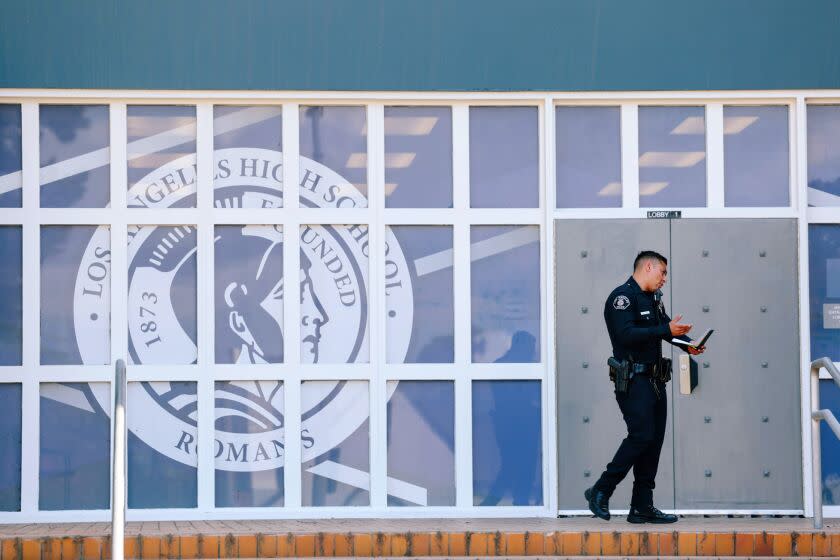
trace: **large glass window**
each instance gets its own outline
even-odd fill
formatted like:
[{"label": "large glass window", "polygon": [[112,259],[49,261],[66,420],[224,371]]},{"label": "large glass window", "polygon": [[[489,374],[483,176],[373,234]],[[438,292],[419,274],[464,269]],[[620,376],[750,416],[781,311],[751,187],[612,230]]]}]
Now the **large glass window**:
[{"label": "large glass window", "polygon": [[638,115],[639,137],[639,185],[640,207],[702,207],[706,205],[706,136],[705,111],[703,107],[651,107],[639,107]]},{"label": "large glass window", "polygon": [[107,106],[40,105],[40,130],[40,203],[42,207],[99,207],[106,207],[110,200],[109,110]]},{"label": "large glass window", "polygon": [[[66,520],[78,510],[108,510],[111,501],[112,387],[106,376],[115,348],[124,348],[130,380],[127,392],[127,501],[130,509],[231,510],[235,508],[442,507],[543,504],[541,378],[543,290],[541,109],[540,104],[488,106],[406,102],[349,105],[264,101],[150,100],[144,104],[66,98],[66,104],[0,104],[0,256],[0,328],[0,511]],[[619,142],[617,107],[559,110],[555,118],[565,122],[563,156],[570,205],[621,203],[620,158],[616,161],[612,142]],[[299,201],[284,201],[284,150],[297,145]],[[301,450],[291,477],[286,470],[286,410],[296,410],[291,445]],[[512,381],[483,381],[500,368],[487,363],[516,363]],[[286,300],[284,271],[290,260],[299,264],[291,300]],[[369,181],[384,186],[377,208],[367,209]],[[114,170],[122,165],[125,195],[112,199]],[[471,434],[473,447],[456,458],[456,434]],[[369,146],[380,149],[384,160],[368,174]],[[573,134],[601,128],[584,146],[573,143]],[[472,400],[473,416],[455,413],[461,409],[455,395]],[[589,157],[603,177],[575,166]],[[475,485],[456,493],[456,473]],[[112,341],[111,313],[123,323],[113,330],[123,341]],[[32,429],[35,443],[22,446],[23,434]],[[35,503],[21,491],[35,484]],[[114,284],[112,261],[123,267]],[[198,427],[200,409],[210,425]],[[36,131],[21,130],[30,120]]]},{"label": "large glass window", "polygon": [[2,416],[0,423],[0,455],[3,459],[0,463],[0,511],[20,511],[21,496],[22,422],[22,385],[18,383],[0,383],[0,409]]},{"label": "large glass window", "polygon": [[128,307],[129,353],[130,360],[136,364],[193,364],[197,358],[196,335],[197,275],[196,252],[196,228],[192,226],[130,226],[128,241]]},{"label": "large glass window", "polygon": [[283,206],[282,108],[270,106],[237,107],[227,106],[215,106],[214,114],[214,206],[222,208],[274,208]]},{"label": "large glass window", "polygon": [[127,121],[128,189],[127,202],[129,207],[142,208],[195,207],[196,177],[196,108],[188,106],[129,106],[127,110]]},{"label": "large glass window", "polygon": [[389,399],[387,408],[388,474],[388,504],[394,506],[455,506],[454,432],[455,428],[454,383],[450,381],[389,381],[386,386]]},{"label": "large glass window", "polygon": [[110,228],[106,226],[75,226],[42,226],[40,238],[41,246],[41,364],[106,364],[110,362]]},{"label": "large glass window", "polygon": [[538,226],[472,226],[471,238],[472,362],[522,363],[540,362],[540,253],[539,230]]},{"label": "large glass window", "polygon": [[369,389],[367,381],[304,381],[301,386],[301,413],[302,506],[365,506],[370,504],[369,412]]},{"label": "large glass window", "polygon": [[105,383],[43,383],[40,387],[40,431],[39,508],[43,510],[57,510],[108,509],[110,505],[110,440],[111,434],[109,385]]},{"label": "large glass window", "polygon": [[621,207],[622,202],[620,107],[556,107],[556,207],[561,208],[592,208]]},{"label": "large glass window", "polygon": [[216,381],[215,387],[215,498],[217,507],[245,507],[284,506],[284,494],[285,436],[284,431],[284,386],[282,381]]},{"label": "large glass window", "polygon": [[386,264],[385,271],[387,356],[389,363],[451,363],[454,359],[453,238],[451,226],[392,226],[387,229]]},{"label": "large glass window", "polygon": [[168,382],[132,382],[128,384],[126,425],[128,429],[128,465],[128,508],[194,508],[197,504],[197,457],[199,444],[197,430],[198,402],[195,382],[172,381]]},{"label": "large glass window", "polygon": [[470,156],[470,205],[474,208],[533,208],[539,206],[539,134],[538,111],[537,107],[470,107],[470,138],[469,142]]},{"label": "large glass window", "polygon": [[840,225],[815,225],[809,225],[809,263],[811,358],[829,357],[833,361],[840,361]]},{"label": "large glass window", "polygon": [[0,289],[4,295],[0,300],[0,313],[2,328],[0,332],[0,365],[9,366],[22,364],[22,228],[18,226],[0,226],[0,260],[3,264],[0,274]]},{"label": "large glass window", "polygon": [[813,206],[840,206],[840,106],[834,105],[809,105],[807,109],[808,159],[808,205]]},{"label": "large glass window", "polygon": [[473,477],[474,506],[523,505],[542,505],[542,468],[541,401],[539,381],[474,381],[472,389]]},{"label": "large glass window", "polygon": [[22,147],[21,140],[22,136],[21,105],[0,104],[0,208],[20,208],[22,204]]},{"label": "large glass window", "polygon": [[350,208],[367,206],[367,120],[365,107],[315,106],[301,106],[299,115],[300,129],[300,203],[302,207],[335,207]]},{"label": "large glass window", "polygon": [[725,206],[788,206],[790,201],[790,183],[788,110],[786,106],[747,107],[733,106],[723,108],[724,120],[724,150]]},{"label": "large glass window", "polygon": [[390,208],[451,208],[453,201],[452,174],[452,124],[451,107],[386,107],[384,119],[385,149],[385,205]]}]

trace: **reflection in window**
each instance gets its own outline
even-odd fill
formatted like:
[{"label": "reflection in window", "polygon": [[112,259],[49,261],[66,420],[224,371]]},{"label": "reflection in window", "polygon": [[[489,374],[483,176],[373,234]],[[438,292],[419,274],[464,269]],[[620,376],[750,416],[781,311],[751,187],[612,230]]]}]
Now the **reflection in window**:
[{"label": "reflection in window", "polygon": [[42,207],[104,208],[110,203],[110,193],[109,109],[107,105],[87,106],[57,105],[41,105],[39,118],[40,132],[40,203]]},{"label": "reflection in window", "polygon": [[302,506],[366,506],[370,504],[369,412],[369,389],[367,381],[304,381],[301,385],[301,470]]},{"label": "reflection in window", "polygon": [[453,200],[452,171],[452,119],[450,107],[386,107],[384,111],[385,157],[385,182],[386,208],[451,208]]},{"label": "reflection in window", "polygon": [[825,356],[840,362],[840,225],[809,225],[809,264],[811,355],[814,359]]},{"label": "reflection in window", "polygon": [[40,387],[40,428],[39,509],[44,510],[65,510],[108,509],[110,502],[110,392],[108,383],[42,383]]},{"label": "reflection in window", "polygon": [[539,206],[539,134],[538,111],[536,107],[470,107],[470,138],[470,205],[474,208],[534,208]]},{"label": "reflection in window", "polygon": [[126,411],[126,422],[128,430],[127,461],[128,487],[128,508],[176,508],[197,507],[197,457],[199,441],[197,435],[198,402],[195,382],[174,382],[132,382],[128,384]]},{"label": "reflection in window", "polygon": [[723,108],[724,122],[724,149],[725,205],[745,207],[764,206],[789,206],[789,147],[788,110],[786,106],[746,107],[733,106]]},{"label": "reflection in window", "polygon": [[300,301],[300,357],[302,363],[367,363],[369,359],[368,324],[368,231],[366,225],[305,225],[300,227],[300,262],[299,279]]},{"label": "reflection in window", "polygon": [[282,363],[284,352],[283,323],[283,247],[282,226],[256,225],[216,225],[215,230],[215,350],[216,362],[222,364],[249,364]]},{"label": "reflection in window", "polygon": [[40,347],[41,363],[46,365],[79,364],[110,364],[110,228],[106,226],[73,225],[69,226],[41,226]]},{"label": "reflection in window", "polygon": [[556,159],[557,163],[556,194],[556,204],[558,208],[589,208],[622,207],[620,112],[619,107],[556,107]]},{"label": "reflection in window", "polygon": [[472,226],[471,234],[472,362],[531,363],[540,361],[540,255],[539,226]]},{"label": "reflection in window", "polygon": [[215,498],[217,507],[247,507],[284,506],[284,475],[285,453],[284,420],[284,394],[282,381],[216,381],[215,387]]},{"label": "reflection in window", "polygon": [[20,208],[22,203],[22,147],[21,140],[22,134],[21,105],[0,104],[0,208]]},{"label": "reflection in window", "polygon": [[[826,422],[820,422],[820,429],[822,464],[822,497],[824,505],[840,505],[840,441],[834,434]],[[820,380],[820,408],[835,411],[840,410],[840,390],[833,380]]]},{"label": "reflection in window", "polygon": [[387,408],[388,506],[455,506],[454,425],[454,383],[450,381],[387,381],[387,392],[390,397]]},{"label": "reflection in window", "polygon": [[475,506],[530,506],[542,504],[542,450],[540,381],[474,381],[472,388],[473,493]]},{"label": "reflection in window", "polygon": [[318,106],[301,106],[299,115],[300,137],[300,206],[305,207],[338,207],[347,208],[367,206],[367,124],[366,107]]},{"label": "reflection in window", "polygon": [[267,208],[282,207],[283,168],[282,161],[282,108],[274,106],[254,106],[248,107],[214,106],[214,206],[224,208]]},{"label": "reflection in window", "polygon": [[4,296],[0,300],[0,315],[3,319],[3,327],[0,331],[0,365],[8,366],[21,365],[22,357],[22,226],[0,226],[0,262],[4,263],[0,271],[0,290]]},{"label": "reflection in window", "polygon": [[638,115],[639,137],[639,183],[640,203],[641,207],[702,207],[706,205],[706,166],[705,111],[703,107],[640,107]]},{"label": "reflection in window", "polygon": [[21,493],[21,455],[22,433],[22,385],[18,383],[0,383],[0,456],[4,458],[0,463],[0,511],[20,511]]},{"label": "reflection in window", "polygon": [[128,237],[128,311],[129,357],[131,364],[194,364],[197,356],[196,337],[196,307],[197,303],[196,284],[197,265],[196,256],[196,228],[192,226],[129,226]]},{"label": "reflection in window", "polygon": [[128,106],[127,110],[128,206],[142,208],[195,207],[196,176],[196,108],[188,106]]},{"label": "reflection in window", "polygon": [[452,226],[392,226],[386,229],[386,326],[388,363],[452,363],[454,359],[454,310],[452,249],[453,245]]},{"label": "reflection in window", "polygon": [[807,109],[807,126],[808,142],[807,146],[808,160],[808,205],[813,206],[840,206],[840,141],[840,106],[824,105],[809,105]]}]

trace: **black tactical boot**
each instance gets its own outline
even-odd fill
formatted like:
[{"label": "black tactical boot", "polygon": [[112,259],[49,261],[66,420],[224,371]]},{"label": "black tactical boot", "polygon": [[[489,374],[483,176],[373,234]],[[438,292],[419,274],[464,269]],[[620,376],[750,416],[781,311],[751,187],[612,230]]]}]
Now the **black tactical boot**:
[{"label": "black tactical boot", "polygon": [[652,505],[637,507],[632,505],[626,521],[633,523],[647,523],[664,524],[677,522],[678,516],[671,514],[666,514],[656,508]]},{"label": "black tactical boot", "polygon": [[592,487],[585,490],[584,495],[588,503],[590,511],[597,517],[606,520],[610,520],[609,503],[609,497],[602,491]]}]

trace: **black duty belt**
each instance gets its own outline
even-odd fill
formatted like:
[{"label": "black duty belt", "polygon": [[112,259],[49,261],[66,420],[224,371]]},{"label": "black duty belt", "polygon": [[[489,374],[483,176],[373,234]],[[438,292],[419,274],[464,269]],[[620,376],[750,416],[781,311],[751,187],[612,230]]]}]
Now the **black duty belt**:
[{"label": "black duty belt", "polygon": [[655,370],[655,364],[651,363],[633,363],[631,367],[634,374],[639,374],[649,376],[653,375]]}]

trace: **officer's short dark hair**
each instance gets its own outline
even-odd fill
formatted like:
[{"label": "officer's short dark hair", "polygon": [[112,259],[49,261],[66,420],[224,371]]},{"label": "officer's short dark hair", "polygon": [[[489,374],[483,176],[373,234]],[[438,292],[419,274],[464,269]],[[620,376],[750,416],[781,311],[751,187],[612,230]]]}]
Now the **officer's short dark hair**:
[{"label": "officer's short dark hair", "polygon": [[637,256],[634,261],[634,271],[639,267],[642,262],[649,260],[657,260],[663,264],[667,266],[667,259],[662,255],[654,251],[648,251],[641,251]]}]

